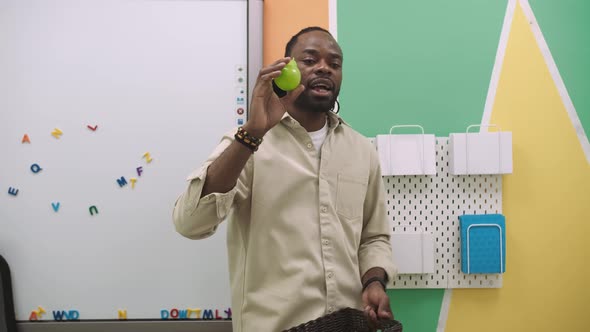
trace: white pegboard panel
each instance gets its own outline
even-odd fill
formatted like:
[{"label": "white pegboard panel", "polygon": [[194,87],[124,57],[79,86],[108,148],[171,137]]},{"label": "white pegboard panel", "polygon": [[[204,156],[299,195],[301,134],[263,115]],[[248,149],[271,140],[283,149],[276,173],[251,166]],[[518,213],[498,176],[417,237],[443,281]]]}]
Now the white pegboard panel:
[{"label": "white pegboard panel", "polygon": [[393,233],[413,233],[422,231],[432,233],[435,238],[435,274],[410,274],[398,275],[393,281],[393,288],[498,288],[502,286],[502,278],[500,274],[464,274],[460,271],[461,265],[459,216],[465,214],[481,214],[502,213],[502,175],[480,175],[456,176],[449,174],[448,137],[436,137],[436,158],[437,176],[389,176],[383,178],[387,195],[387,211]]}]

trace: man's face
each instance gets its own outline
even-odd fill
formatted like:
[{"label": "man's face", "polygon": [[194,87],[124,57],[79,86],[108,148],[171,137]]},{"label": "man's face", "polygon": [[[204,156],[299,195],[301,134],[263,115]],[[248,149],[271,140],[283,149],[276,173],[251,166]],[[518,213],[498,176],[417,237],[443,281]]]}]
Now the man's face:
[{"label": "man's face", "polygon": [[297,42],[291,51],[291,56],[295,58],[301,73],[301,84],[305,86],[305,90],[295,101],[295,106],[303,111],[318,112],[326,112],[333,108],[334,104],[339,93],[342,79],[342,52],[336,41],[328,34],[322,31],[312,31],[299,36]]}]

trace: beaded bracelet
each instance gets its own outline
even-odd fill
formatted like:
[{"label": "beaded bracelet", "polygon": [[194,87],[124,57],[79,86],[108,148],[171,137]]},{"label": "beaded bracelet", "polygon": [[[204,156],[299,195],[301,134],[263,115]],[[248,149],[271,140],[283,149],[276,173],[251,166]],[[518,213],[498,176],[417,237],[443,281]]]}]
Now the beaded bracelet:
[{"label": "beaded bracelet", "polygon": [[261,138],[257,138],[252,136],[246,131],[245,131],[243,127],[239,127],[237,132],[234,137],[235,137],[236,141],[237,141],[244,145],[254,152],[258,150],[259,145],[262,143],[263,139]]}]

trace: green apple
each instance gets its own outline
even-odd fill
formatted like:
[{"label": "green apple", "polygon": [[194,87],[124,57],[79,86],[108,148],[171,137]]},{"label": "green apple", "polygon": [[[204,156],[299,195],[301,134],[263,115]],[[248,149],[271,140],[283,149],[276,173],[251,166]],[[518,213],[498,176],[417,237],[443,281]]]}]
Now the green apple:
[{"label": "green apple", "polygon": [[281,75],[274,79],[275,84],[281,89],[285,91],[290,91],[295,89],[300,83],[301,78],[301,74],[299,70],[296,62],[294,58],[281,70]]}]

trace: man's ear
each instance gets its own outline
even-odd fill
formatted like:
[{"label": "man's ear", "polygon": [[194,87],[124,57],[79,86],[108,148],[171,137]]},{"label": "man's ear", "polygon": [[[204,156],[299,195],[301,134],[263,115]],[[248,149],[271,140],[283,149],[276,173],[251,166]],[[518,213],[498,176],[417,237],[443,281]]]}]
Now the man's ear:
[{"label": "man's ear", "polygon": [[281,89],[275,84],[275,83],[273,79],[272,84],[273,90],[276,95],[280,98],[281,98],[287,95],[287,92]]}]

